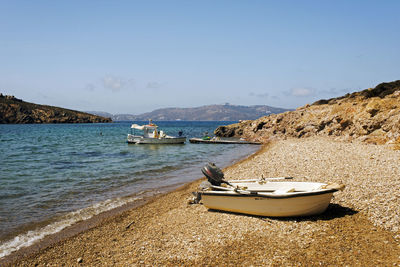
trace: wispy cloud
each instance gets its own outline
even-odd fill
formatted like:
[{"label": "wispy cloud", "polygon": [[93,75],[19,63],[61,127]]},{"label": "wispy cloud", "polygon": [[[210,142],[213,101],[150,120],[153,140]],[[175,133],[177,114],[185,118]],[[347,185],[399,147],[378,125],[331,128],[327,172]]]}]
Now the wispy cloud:
[{"label": "wispy cloud", "polygon": [[158,82],[148,82],[146,86],[146,88],[151,89],[158,89],[162,87],[162,84]]},{"label": "wispy cloud", "polygon": [[332,97],[336,97],[341,96],[352,91],[351,89],[345,89],[329,88],[331,89],[321,90],[318,93],[322,95],[326,95]]},{"label": "wispy cloud", "polygon": [[269,96],[269,94],[267,93],[257,93],[251,92],[250,91],[249,96],[253,97],[262,98],[268,98]]},{"label": "wispy cloud", "polygon": [[91,92],[95,91],[96,86],[92,83],[88,83],[84,88],[86,91],[90,91]]},{"label": "wispy cloud", "polygon": [[110,75],[105,75],[105,76],[101,78],[94,81],[90,81],[83,85],[83,90],[90,92],[93,92],[106,89],[114,93],[116,93],[124,89],[134,89],[135,87],[135,80],[118,76]]},{"label": "wispy cloud", "polygon": [[125,78],[112,75],[107,75],[101,79],[101,83],[104,88],[112,91],[113,92],[118,92],[122,90],[123,89],[130,88],[134,88],[135,81],[132,79]]},{"label": "wispy cloud", "polygon": [[[83,87],[85,91],[93,92],[103,88],[104,89],[109,90],[114,93],[120,92],[120,91],[128,89],[135,89],[137,85],[136,81],[132,78],[128,78],[120,76],[112,75],[107,75],[94,82],[89,82]],[[165,84],[155,81],[151,81],[146,83],[142,83],[141,88],[150,89],[156,90],[162,88]]]},{"label": "wispy cloud", "polygon": [[102,79],[102,80],[104,88],[109,89],[114,92],[118,92],[119,91],[124,87],[126,82],[125,81],[123,78],[112,76],[107,76]]},{"label": "wispy cloud", "polygon": [[300,88],[292,88],[291,90],[287,91],[283,91],[283,93],[285,96],[300,97],[307,97],[312,96],[315,94],[315,90],[314,89],[306,88],[298,87]]},{"label": "wispy cloud", "polygon": [[291,95],[297,97],[305,97],[310,96],[314,93],[312,89],[306,88],[293,88],[291,91]]}]

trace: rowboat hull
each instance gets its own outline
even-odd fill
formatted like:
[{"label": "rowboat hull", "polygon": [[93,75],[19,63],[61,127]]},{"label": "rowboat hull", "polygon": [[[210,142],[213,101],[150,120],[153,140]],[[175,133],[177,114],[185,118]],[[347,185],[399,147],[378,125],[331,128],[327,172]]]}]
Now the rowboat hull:
[{"label": "rowboat hull", "polygon": [[212,192],[202,192],[201,197],[203,205],[209,209],[254,215],[272,217],[276,217],[309,216],[323,213],[327,208],[331,200],[334,191],[328,191],[323,193],[319,193],[308,195],[302,195],[282,197],[276,196],[277,197],[262,195],[253,196],[251,195],[243,195],[232,192],[225,192],[216,191]]},{"label": "rowboat hull", "polygon": [[325,211],[330,202],[334,192],[341,190],[338,186],[315,182],[300,182],[271,180],[280,178],[269,178],[269,180],[248,180],[248,182],[242,180],[230,181],[230,187],[212,186],[212,190],[204,190],[200,192],[202,202],[204,206],[210,209],[227,211],[231,212],[262,216],[275,217],[307,216],[319,214]]}]

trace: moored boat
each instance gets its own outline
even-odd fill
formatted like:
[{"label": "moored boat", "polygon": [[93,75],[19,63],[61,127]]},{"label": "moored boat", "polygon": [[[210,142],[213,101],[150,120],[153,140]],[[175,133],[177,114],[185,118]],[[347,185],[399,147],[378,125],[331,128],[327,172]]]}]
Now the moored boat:
[{"label": "moored boat", "polygon": [[189,141],[191,143],[196,143],[215,144],[250,144],[261,145],[261,143],[257,142],[253,142],[244,140],[237,138],[224,138],[214,137],[209,139],[199,138],[190,138]]},{"label": "moored boat", "polygon": [[[134,144],[182,144],[186,142],[186,137],[182,136],[170,136],[166,134],[162,131],[158,131],[158,127],[159,126],[155,125],[150,119],[149,124],[145,125],[131,124],[131,131],[134,130],[127,137],[127,142]],[[144,133],[141,135],[136,135],[135,130],[139,130]]]},{"label": "moored boat", "polygon": [[261,216],[276,217],[308,216],[323,213],[329,205],[334,192],[344,189],[344,185],[312,182],[297,182],[289,181],[293,177],[282,177],[262,179],[258,179],[227,181],[223,181],[223,173],[214,165],[208,164],[202,170],[210,182],[203,183],[201,191],[197,192],[204,206],[210,209]]}]

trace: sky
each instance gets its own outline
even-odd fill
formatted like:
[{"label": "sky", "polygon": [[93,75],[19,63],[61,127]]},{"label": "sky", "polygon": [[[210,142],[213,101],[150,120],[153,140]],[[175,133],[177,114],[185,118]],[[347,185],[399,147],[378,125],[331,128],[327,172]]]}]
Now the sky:
[{"label": "sky", "polygon": [[320,1],[197,0],[123,1],[114,0],[56,1],[21,1],[17,0],[7,1],[0,0],[0,92],[34,103],[50,105],[84,111],[102,111],[114,114],[138,114],[166,107],[194,107],[213,104],[254,105],[265,105],[287,108],[296,108],[317,100],[341,96],[347,93],[373,87],[382,82],[400,80],[400,1]]}]

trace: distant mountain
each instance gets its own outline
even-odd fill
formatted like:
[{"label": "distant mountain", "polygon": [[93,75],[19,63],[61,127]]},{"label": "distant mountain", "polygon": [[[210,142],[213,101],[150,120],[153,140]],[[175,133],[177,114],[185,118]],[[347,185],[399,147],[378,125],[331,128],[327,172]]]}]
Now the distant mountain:
[{"label": "distant mountain", "polygon": [[[111,118],[115,121],[121,121],[146,120],[151,119],[155,121],[169,121],[174,120],[197,121],[228,121],[249,120],[256,119],[263,116],[280,113],[287,111],[290,109],[277,108],[264,105],[246,106],[224,104],[226,105],[212,105],[190,108],[168,108],[158,109],[151,112],[145,113],[139,115],[121,114],[112,115]],[[92,112],[92,114],[100,115],[106,113],[100,112]]]},{"label": "distant mountain", "polygon": [[111,119],[82,112],[52,106],[40,105],[23,101],[12,96],[4,95],[0,93],[0,124],[15,124],[38,123],[89,123],[112,122]]},{"label": "distant mountain", "polygon": [[99,116],[107,118],[112,118],[113,116],[113,114],[107,112],[97,111],[83,111],[83,112]]},{"label": "distant mountain", "polygon": [[112,116],[112,119],[115,121],[132,121],[137,120],[135,115],[129,114],[116,114]]},{"label": "distant mountain", "polygon": [[132,121],[136,120],[137,116],[136,115],[128,114],[117,114],[113,115],[113,114],[101,111],[85,111],[85,112],[96,115],[101,116],[109,117],[110,118],[114,121]]}]

